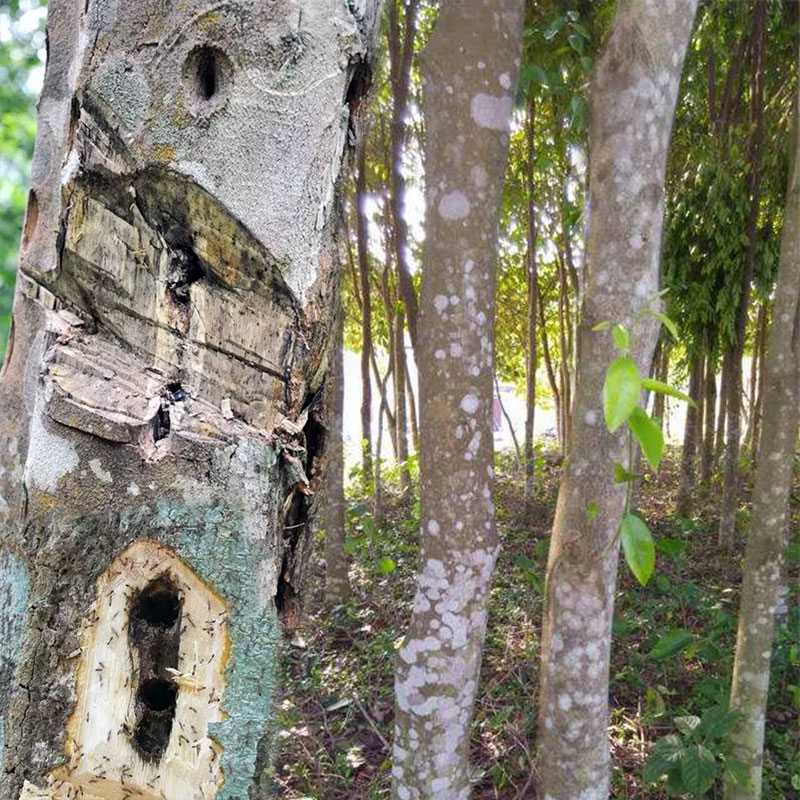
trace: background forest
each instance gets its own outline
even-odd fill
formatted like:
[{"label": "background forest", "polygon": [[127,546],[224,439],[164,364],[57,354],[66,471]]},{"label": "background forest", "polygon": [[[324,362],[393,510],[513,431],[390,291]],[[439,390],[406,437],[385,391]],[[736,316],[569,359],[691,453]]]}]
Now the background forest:
[{"label": "background forest", "polygon": [[[766,349],[773,318],[798,74],[799,3],[788,0],[702,0],[684,65],[669,154],[661,270],[664,314],[650,377],[682,390],[693,402],[652,391],[648,408],[659,424],[669,419],[664,455],[657,470],[644,458],[629,476],[633,506],[652,532],[657,560],[650,580],[622,562],[616,594],[610,681],[613,788],[615,798],[721,797],[723,780],[736,770],[726,739],[734,720],[726,716],[734,659],[743,562],[766,395]],[[273,777],[286,798],[377,798],[390,796],[395,660],[411,611],[419,559],[417,334],[424,222],[425,137],[418,58],[437,22],[437,4],[426,0],[387,0],[379,57],[361,121],[363,135],[342,188],[343,329],[345,406],[335,410],[328,483],[304,612],[287,622],[283,697],[279,722],[280,753]],[[493,583],[477,706],[471,729],[474,798],[537,797],[537,689],[548,547],[576,392],[576,342],[584,286],[589,82],[618,5],[610,0],[536,0],[526,10],[523,53],[502,204],[497,282],[495,427],[498,433],[496,507],[502,546]],[[5,343],[35,129],[35,101],[44,48],[43,13],[36,2],[1,0],[0,10],[0,343]],[[800,488],[796,457],[772,657],[764,761],[763,798],[800,798],[800,598],[798,594]],[[342,431],[354,431],[342,452]]]}]

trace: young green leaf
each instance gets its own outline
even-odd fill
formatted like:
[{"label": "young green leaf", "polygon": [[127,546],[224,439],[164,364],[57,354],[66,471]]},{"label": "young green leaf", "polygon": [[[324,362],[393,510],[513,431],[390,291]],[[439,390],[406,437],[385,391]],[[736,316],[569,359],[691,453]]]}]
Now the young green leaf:
[{"label": "young green leaf", "polygon": [[395,570],[396,566],[394,560],[388,557],[384,557],[386,558],[381,559],[378,565],[380,572],[387,574],[391,573]]},{"label": "young green leaf", "polygon": [[590,501],[586,507],[586,517],[589,522],[592,522],[597,516],[599,510],[598,505],[595,501]]},{"label": "young green leaf", "polygon": [[611,323],[607,320],[603,320],[592,327],[592,332],[597,332],[605,330],[611,327]]},{"label": "young green leaf", "polygon": [[704,795],[713,784],[718,774],[718,768],[713,754],[702,745],[698,744],[687,748],[681,760],[681,775],[685,790],[689,793],[698,797]]},{"label": "young green leaf", "polygon": [[644,313],[654,317],[660,321],[668,330],[672,336],[675,342],[679,342],[680,340],[678,328],[674,321],[665,314],[661,312],[650,309],[646,309]]},{"label": "young green leaf", "polygon": [[637,406],[634,410],[629,420],[631,431],[637,439],[648,462],[654,471],[658,470],[664,445],[663,434],[661,428],[644,410]]},{"label": "young green leaf", "polygon": [[616,483],[623,483],[633,481],[642,476],[638,475],[629,471],[619,462],[615,462],[614,469],[614,478]]},{"label": "young green leaf", "polygon": [[662,660],[681,651],[694,641],[694,636],[688,631],[684,629],[676,628],[667,631],[656,643],[647,655],[656,660]]},{"label": "young green leaf", "polygon": [[622,325],[617,322],[612,329],[612,337],[615,343],[622,354],[627,354],[629,349],[629,331]]},{"label": "young green leaf", "polygon": [[700,718],[694,715],[687,715],[687,716],[674,717],[675,724],[679,731],[685,735],[691,735],[700,724]]},{"label": "young green leaf", "polygon": [[655,549],[652,537],[648,528],[641,518],[628,512],[622,520],[621,531],[621,537],[623,549],[628,566],[641,585],[645,585],[651,576],[655,565]]},{"label": "young green leaf", "polygon": [[612,362],[607,369],[603,389],[603,403],[605,420],[609,431],[613,433],[627,420],[638,404],[642,381],[635,363],[630,356],[624,356]]},{"label": "young green leaf", "polygon": [[693,408],[697,407],[694,401],[686,394],[660,381],[647,378],[641,381],[641,388],[680,399],[688,404]]}]

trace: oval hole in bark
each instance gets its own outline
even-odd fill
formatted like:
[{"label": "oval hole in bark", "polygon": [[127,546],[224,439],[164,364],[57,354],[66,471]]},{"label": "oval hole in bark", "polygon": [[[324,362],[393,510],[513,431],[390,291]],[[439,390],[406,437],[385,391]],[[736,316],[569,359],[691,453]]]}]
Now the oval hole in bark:
[{"label": "oval hole in bark", "polygon": [[150,625],[166,628],[171,627],[177,619],[180,613],[180,600],[177,593],[167,581],[151,583],[139,597],[139,602],[133,614]]},{"label": "oval hole in bark", "polygon": [[172,710],[175,708],[177,696],[177,685],[172,681],[161,679],[152,679],[145,682],[139,687],[138,698],[147,709],[158,712]]},{"label": "oval hole in bark", "polygon": [[183,73],[183,81],[189,108],[196,116],[206,116],[214,112],[224,104],[230,89],[232,72],[231,63],[227,56],[218,48],[205,45],[193,49],[187,58]]},{"label": "oval hole in bark", "polygon": [[35,190],[31,189],[29,192],[27,209],[25,217],[21,248],[25,251],[37,227],[39,213],[38,206],[38,199]]}]

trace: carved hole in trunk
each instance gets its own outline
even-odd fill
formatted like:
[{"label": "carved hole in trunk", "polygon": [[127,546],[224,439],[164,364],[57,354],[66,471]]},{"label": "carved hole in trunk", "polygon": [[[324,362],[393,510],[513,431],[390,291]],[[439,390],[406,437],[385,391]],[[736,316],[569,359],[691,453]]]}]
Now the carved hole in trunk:
[{"label": "carved hole in trunk", "polygon": [[166,573],[152,581],[134,597],[131,605],[129,632],[131,644],[137,649],[139,657],[138,686],[135,697],[136,726],[133,735],[133,745],[145,761],[156,761],[161,759],[167,747],[175,716],[179,687],[169,676],[167,669],[177,669],[181,628],[182,601],[177,589]]},{"label": "carved hole in trunk", "polygon": [[25,217],[24,227],[21,245],[22,249],[26,249],[37,227],[39,213],[38,206],[38,199],[35,191],[32,188],[29,192],[27,210]]},{"label": "carved hole in trunk", "polygon": [[232,71],[231,62],[225,54],[217,48],[209,46],[200,46],[191,51],[184,66],[183,75],[184,88],[190,109],[196,116],[207,116],[222,106],[227,98],[230,88]]}]

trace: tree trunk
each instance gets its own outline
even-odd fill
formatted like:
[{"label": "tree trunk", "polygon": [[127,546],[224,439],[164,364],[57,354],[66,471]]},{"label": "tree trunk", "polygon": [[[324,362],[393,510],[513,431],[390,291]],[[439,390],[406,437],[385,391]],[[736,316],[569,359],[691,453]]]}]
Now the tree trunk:
[{"label": "tree trunk", "polygon": [[346,530],[346,503],[344,491],[344,459],[343,436],[344,388],[342,339],[343,335],[343,320],[337,323],[338,330],[334,347],[331,356],[331,364],[325,391],[327,419],[326,426],[328,430],[326,453],[327,471],[324,494],[325,562],[325,602],[329,605],[338,605],[348,598],[350,591],[347,557],[345,552]]},{"label": "tree trunk", "polygon": [[[668,383],[671,346],[663,342],[662,338],[662,345],[656,373],[656,378],[662,382]],[[666,396],[660,393],[654,393],[653,406],[653,415],[659,422],[663,428],[665,428]]]},{"label": "tree trunk", "polygon": [[395,317],[394,344],[395,355],[394,362],[395,415],[396,425],[397,456],[400,463],[401,492],[404,498],[411,498],[412,484],[408,461],[409,456],[406,389],[406,357],[404,327],[404,313],[400,310]]},{"label": "tree trunk", "polygon": [[738,502],[741,426],[742,363],[746,325],[757,246],[758,230],[757,224],[760,205],[762,172],[761,162],[764,134],[763,85],[764,75],[766,24],[766,0],[757,0],[754,4],[752,42],[753,40],[752,108],[751,115],[754,126],[750,148],[750,205],[748,223],[748,244],[736,325],[736,339],[730,350],[730,368],[729,382],[726,388],[727,398],[728,431],[725,458],[719,532],[719,545],[725,547],[732,547]]},{"label": "tree trunk", "polygon": [[[393,244],[399,290],[404,306],[412,348],[416,355],[418,307],[416,294],[408,262],[408,228],[405,217],[405,184],[402,163],[406,137],[406,119],[411,76],[411,68],[416,35],[419,0],[388,0],[390,72],[393,99],[391,137],[390,202],[394,233]],[[404,9],[404,26],[401,35],[399,13],[401,4]]]},{"label": "tree trunk", "polygon": [[725,444],[725,439],[728,415],[727,402],[728,389],[727,389],[730,378],[730,358],[729,351],[726,351],[722,359],[721,378],[719,392],[719,407],[716,427],[714,447],[714,469],[718,469],[721,465]]},{"label": "tree trunk", "polygon": [[544,306],[541,288],[537,274],[535,283],[536,299],[539,321],[539,330],[541,334],[542,348],[549,385],[553,394],[556,413],[556,430],[560,443],[561,431],[561,396],[558,387],[558,383],[549,344],[544,311]]},{"label": "tree trunk", "polygon": [[[302,578],[310,494],[319,482],[324,429],[317,397],[325,376],[337,290],[335,191],[350,126],[342,98],[357,99],[361,63],[368,63],[378,3],[362,0],[353,12],[343,3],[310,3],[292,16],[272,4],[233,2],[214,5],[123,0],[113,3],[51,0],[48,16],[48,55],[14,310],[13,332],[0,382],[0,574],[3,644],[0,696],[4,769],[0,771],[0,797],[132,796],[175,800],[265,797],[281,616],[291,616]],[[291,42],[294,53],[277,71],[273,42]]]},{"label": "tree trunk", "polygon": [[372,473],[372,391],[370,375],[370,359],[373,351],[372,338],[372,312],[370,270],[368,248],[368,223],[365,206],[366,198],[366,136],[358,149],[356,188],[357,243],[362,318],[361,325],[362,338],[361,367],[362,400],[361,407],[361,440],[362,470],[366,480]]},{"label": "tree trunk", "polygon": [[703,359],[701,355],[696,355],[691,359],[690,368],[689,395],[696,405],[687,407],[681,462],[679,490],[676,509],[678,514],[685,517],[691,515],[693,491],[695,483],[695,468],[698,434],[698,426],[702,431],[702,423],[699,417],[698,410],[700,405],[698,401],[703,372]]},{"label": "tree trunk", "polygon": [[[775,609],[778,604],[786,542],[787,514],[800,410],[800,131],[795,130],[794,168],[789,185],[781,246],[779,274],[775,295],[775,309],[766,360],[763,428],[753,499],[753,510],[744,561],[738,634],[731,694],[731,707],[741,712],[743,717],[730,736],[735,756],[749,766],[750,787],[726,785],[725,800],[758,800],[761,796],[763,745]],[[800,122],[800,92],[795,111]]]},{"label": "tree trunk", "polygon": [[406,381],[406,398],[407,400],[411,437],[412,452],[418,452],[419,448],[419,435],[416,398],[407,359],[406,357],[406,367],[405,371]]},{"label": "tree trunk", "polygon": [[[421,566],[409,629],[399,653],[395,683],[396,709],[392,797],[396,800],[466,800],[470,794],[469,727],[479,677],[490,583],[498,548],[493,505],[493,351],[497,246],[502,186],[522,35],[523,0],[489,5],[480,0],[442,3],[439,19],[423,59],[426,142],[426,230],[420,328],[420,490]],[[478,63],[484,69],[464,68]]]},{"label": "tree trunk", "polygon": [[705,428],[701,461],[701,482],[705,492],[709,489],[711,481],[714,463],[714,442],[716,418],[717,394],[717,389],[715,367],[715,361],[710,350],[706,353],[705,386]]},{"label": "tree trunk", "polygon": [[526,123],[527,160],[525,167],[525,179],[527,198],[527,248],[526,257],[527,297],[528,301],[526,339],[527,346],[526,359],[526,412],[524,433],[525,437],[524,448],[525,480],[524,495],[526,506],[530,506],[533,495],[535,458],[534,449],[534,430],[536,387],[537,352],[536,331],[537,305],[537,285],[538,279],[536,253],[536,212],[534,196],[534,170],[535,96],[531,92]]},{"label": "tree trunk", "polygon": [[[539,711],[540,795],[551,800],[574,800],[579,797],[605,798],[609,788],[609,756],[607,738],[609,653],[618,556],[618,537],[625,501],[625,487],[614,482],[614,462],[628,463],[629,449],[625,432],[608,433],[603,423],[602,392],[606,369],[616,355],[608,332],[592,330],[603,319],[630,326],[632,353],[642,374],[648,371],[659,328],[651,317],[641,314],[658,288],[665,164],[684,53],[690,36],[696,1],[681,2],[669,10],[665,4],[634,0],[620,6],[605,51],[597,61],[590,96],[590,165],[588,207],[591,220],[586,241],[587,266],[579,343],[577,390],[568,459],[562,480],[550,548],[543,628]],[[590,522],[586,516],[590,502],[598,511]]]}]

